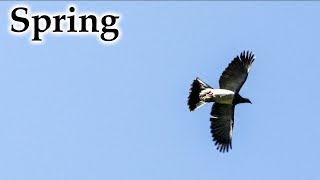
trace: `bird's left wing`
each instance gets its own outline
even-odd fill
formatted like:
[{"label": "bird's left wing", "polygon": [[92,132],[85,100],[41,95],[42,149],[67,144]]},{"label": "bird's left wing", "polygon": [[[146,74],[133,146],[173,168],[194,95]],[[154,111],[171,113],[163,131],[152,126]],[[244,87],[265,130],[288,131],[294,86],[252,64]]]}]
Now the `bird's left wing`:
[{"label": "bird's left wing", "polygon": [[219,83],[221,89],[227,89],[238,93],[245,82],[247,78],[250,68],[255,58],[253,53],[248,51],[247,52],[243,51],[240,55],[235,58],[234,59],[223,72],[220,78]]},{"label": "bird's left wing", "polygon": [[211,131],[213,139],[214,142],[215,140],[215,144],[220,152],[228,152],[230,146],[230,150],[232,147],[232,135],[234,119],[234,105],[224,104],[215,103],[212,107],[211,115],[210,119],[211,123]]}]

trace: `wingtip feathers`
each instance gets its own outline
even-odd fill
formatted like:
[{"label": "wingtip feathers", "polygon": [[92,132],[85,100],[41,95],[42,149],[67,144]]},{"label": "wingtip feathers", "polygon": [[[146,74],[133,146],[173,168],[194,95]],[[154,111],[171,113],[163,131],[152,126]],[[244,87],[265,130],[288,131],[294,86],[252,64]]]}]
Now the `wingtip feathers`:
[{"label": "wingtip feathers", "polygon": [[238,58],[244,61],[246,61],[246,60],[250,62],[250,64],[254,61],[256,57],[254,53],[251,51],[245,51],[244,49],[244,51],[240,53],[240,58]]}]

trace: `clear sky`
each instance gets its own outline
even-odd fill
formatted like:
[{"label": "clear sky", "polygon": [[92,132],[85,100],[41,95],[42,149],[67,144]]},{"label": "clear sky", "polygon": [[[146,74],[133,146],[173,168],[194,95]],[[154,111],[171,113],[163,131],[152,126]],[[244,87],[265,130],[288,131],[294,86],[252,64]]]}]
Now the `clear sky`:
[{"label": "clear sky", "polygon": [[[241,180],[256,179],[263,180],[278,179],[303,180],[319,180],[320,143],[319,94],[320,61],[319,57],[320,41],[320,3],[316,2],[75,2],[78,11],[89,11],[99,13],[110,11],[120,13],[122,36],[118,43],[111,46],[101,44],[96,36],[57,36],[46,33],[44,45],[33,45],[29,43],[30,35],[14,36],[8,32],[9,22],[8,14],[12,6],[19,4],[29,5],[31,12],[65,12],[70,2],[0,2],[0,176],[2,180],[177,180],[211,179],[224,180],[234,179]],[[252,50],[257,56],[246,83],[241,90],[242,97],[249,97],[253,104],[241,104],[236,107],[232,151],[223,154],[216,150],[210,134],[210,104],[190,113],[186,105],[190,84],[197,76],[214,87],[218,87],[219,77],[230,61],[243,50]]]}]

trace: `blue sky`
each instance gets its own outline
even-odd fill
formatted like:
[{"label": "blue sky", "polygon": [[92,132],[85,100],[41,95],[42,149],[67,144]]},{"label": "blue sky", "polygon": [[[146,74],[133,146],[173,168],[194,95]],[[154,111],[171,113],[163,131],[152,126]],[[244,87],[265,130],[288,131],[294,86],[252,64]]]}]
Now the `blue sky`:
[{"label": "blue sky", "polygon": [[[46,33],[44,45],[33,45],[29,43],[30,35],[16,37],[8,32],[9,20],[8,13],[11,7],[22,3],[14,2],[1,2],[0,11],[0,85],[0,179],[13,180],[56,180],[69,179],[83,180],[128,179],[151,180],[236,179],[240,180],[255,179],[266,180],[275,179],[308,180],[319,179],[318,171],[320,156],[320,137],[318,112],[319,102],[319,81],[320,3],[316,2],[75,2],[78,11],[89,11],[99,13],[110,11],[120,13],[122,36],[118,43],[111,46],[101,44],[95,36],[56,36]],[[241,104],[236,107],[232,150],[226,154],[219,153],[212,142],[209,117],[211,105],[207,105],[190,114],[186,104],[190,83],[197,76],[214,87],[218,87],[218,79],[230,61],[243,50],[255,51],[256,58],[247,81],[241,91],[242,96],[250,98],[253,104]],[[39,11],[51,13],[66,11],[70,2],[25,2],[34,12]]]}]

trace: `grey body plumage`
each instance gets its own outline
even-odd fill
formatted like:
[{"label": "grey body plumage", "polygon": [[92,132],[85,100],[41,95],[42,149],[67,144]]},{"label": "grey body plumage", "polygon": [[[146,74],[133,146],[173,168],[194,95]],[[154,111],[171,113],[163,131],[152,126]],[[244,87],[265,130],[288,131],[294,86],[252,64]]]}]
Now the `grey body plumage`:
[{"label": "grey body plumage", "polygon": [[221,76],[219,81],[220,89],[216,89],[212,88],[207,84],[203,81],[198,78],[195,79],[191,85],[188,101],[189,110],[193,111],[198,108],[207,103],[214,102],[212,107],[210,119],[211,123],[211,131],[213,139],[217,148],[221,152],[228,152],[229,148],[232,149],[232,135],[234,123],[234,110],[236,105],[242,103],[252,103],[249,99],[241,97],[239,92],[246,80],[252,64],[254,62],[255,58],[253,53],[248,51],[246,52],[244,51],[232,61],[224,71]]}]

